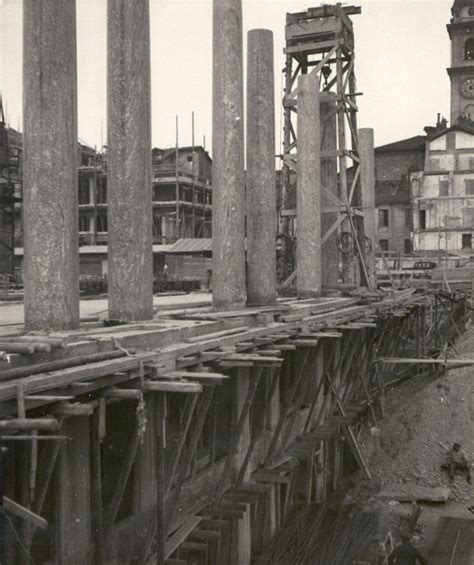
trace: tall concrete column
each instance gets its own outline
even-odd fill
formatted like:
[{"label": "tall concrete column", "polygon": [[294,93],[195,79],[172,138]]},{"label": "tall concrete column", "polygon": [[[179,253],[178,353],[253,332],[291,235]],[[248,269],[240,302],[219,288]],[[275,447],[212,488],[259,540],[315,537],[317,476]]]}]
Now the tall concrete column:
[{"label": "tall concrete column", "polygon": [[216,308],[237,307],[243,305],[246,299],[245,266],[245,209],[243,133],[242,5],[241,0],[214,0],[213,5],[213,166],[212,170],[213,184],[213,212],[212,216],[213,264],[213,303]]},{"label": "tall concrete column", "polygon": [[[326,92],[321,94],[320,103],[321,135],[321,149],[324,154],[321,159],[321,184],[323,189],[322,194],[322,208],[335,207],[335,200],[331,199],[328,193],[333,194],[337,200],[339,195],[337,165],[337,116],[335,110],[337,96],[333,93]],[[338,285],[339,271],[339,261],[337,243],[337,230],[322,244],[322,285]],[[323,211],[321,219],[321,232],[322,238],[338,219],[339,215],[337,211],[331,212]]]},{"label": "tall concrete column", "polygon": [[375,213],[375,170],[374,147],[374,130],[369,128],[365,128],[358,131],[359,149],[360,157],[361,161],[360,166],[360,174],[362,205],[364,213],[364,228],[365,236],[369,239],[372,244],[372,251],[365,254],[366,265],[371,289],[376,289],[376,276],[375,272],[376,260],[376,251],[375,242],[377,237]]},{"label": "tall concrete column", "polygon": [[297,291],[299,297],[308,297],[320,295],[321,289],[321,148],[319,80],[316,73],[299,76],[298,83],[298,158],[297,181]]},{"label": "tall concrete column", "polygon": [[273,32],[263,29],[256,29],[248,32],[247,97],[247,165],[246,186],[247,234],[247,303],[252,304],[267,304],[276,301],[276,240],[277,228],[276,203],[275,142],[274,73],[273,54]]},{"label": "tall concrete column", "polygon": [[77,328],[79,324],[78,243],[77,110],[76,23],[75,0],[23,0],[23,83],[24,151],[23,155],[25,256],[24,265],[25,307],[25,325],[27,330],[57,330]]},{"label": "tall concrete column", "polygon": [[153,315],[152,197],[151,166],[150,37],[149,0],[108,0],[108,76],[107,81],[108,101],[108,237],[109,271],[109,318],[129,321],[150,319]]}]

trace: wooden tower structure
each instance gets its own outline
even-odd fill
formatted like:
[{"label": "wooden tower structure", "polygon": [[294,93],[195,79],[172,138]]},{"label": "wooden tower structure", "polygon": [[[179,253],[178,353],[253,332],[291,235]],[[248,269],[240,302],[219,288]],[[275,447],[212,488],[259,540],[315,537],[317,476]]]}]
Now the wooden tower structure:
[{"label": "wooden tower structure", "polygon": [[[349,16],[361,13],[361,7],[336,5],[311,8],[304,12],[287,14],[286,27],[285,69],[283,161],[282,180],[282,193],[280,213],[280,233],[282,237],[282,258],[281,273],[283,281],[292,277],[291,242],[296,232],[296,212],[293,208],[295,185],[294,181],[297,165],[297,134],[296,121],[298,102],[297,78],[302,74],[319,73],[321,92],[334,93],[336,102],[334,110],[337,118],[337,140],[335,149],[329,153],[323,151],[322,157],[333,157],[337,160],[338,188],[322,186],[323,192],[331,204],[330,210],[326,207],[325,211],[337,212],[336,219],[322,235],[323,242],[333,235],[339,233],[337,248],[342,256],[344,282],[360,282],[368,286],[368,275],[364,258],[372,246],[365,240],[360,179],[360,164],[357,128],[357,97],[361,94],[356,91],[354,35],[353,25]],[[323,119],[320,127],[324,128],[324,120],[335,119],[331,111]]]}]

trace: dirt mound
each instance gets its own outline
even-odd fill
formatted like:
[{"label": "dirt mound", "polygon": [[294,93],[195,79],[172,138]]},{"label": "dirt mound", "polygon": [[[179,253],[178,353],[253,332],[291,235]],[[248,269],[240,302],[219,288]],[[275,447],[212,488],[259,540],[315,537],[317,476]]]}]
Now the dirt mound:
[{"label": "dirt mound", "polygon": [[[454,442],[460,442],[471,464],[474,460],[474,366],[451,371],[441,378],[430,382],[416,378],[395,389],[388,394],[387,418],[379,424],[375,438],[368,433],[362,440],[362,446],[368,458],[371,471],[385,485],[390,486],[409,483],[426,487],[448,486],[451,490],[453,499],[460,501],[468,501],[474,499],[474,487],[467,484],[465,476],[457,475],[454,483],[450,483],[446,472],[439,468],[445,462],[447,453],[443,446],[450,448]],[[472,329],[458,345],[459,357],[474,359],[474,332]]]}]

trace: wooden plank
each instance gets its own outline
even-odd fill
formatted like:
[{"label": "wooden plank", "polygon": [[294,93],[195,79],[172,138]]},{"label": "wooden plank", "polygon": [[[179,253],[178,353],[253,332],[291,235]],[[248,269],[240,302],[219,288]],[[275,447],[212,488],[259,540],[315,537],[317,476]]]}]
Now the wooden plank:
[{"label": "wooden plank", "polygon": [[[42,374],[36,374],[32,376],[26,377],[21,380],[24,387],[25,394],[45,391],[54,388],[65,387],[81,381],[89,380],[93,380],[119,372],[123,371],[138,370],[141,363],[150,363],[157,360],[157,353],[141,353],[131,357],[124,357],[120,359],[104,361],[96,363],[91,363],[75,367],[70,367],[63,370]],[[0,383],[0,402],[16,397],[16,388],[20,381],[15,379],[10,381]],[[0,380],[3,380],[4,375],[0,375]]]},{"label": "wooden plank", "polygon": [[38,528],[44,530],[48,529],[48,522],[43,518],[32,511],[17,503],[4,495],[3,500],[4,509],[8,512],[17,517],[28,522]]},{"label": "wooden plank", "polygon": [[221,373],[204,372],[178,371],[173,371],[173,372],[158,374],[157,377],[159,378],[180,379],[203,380],[225,380],[230,378],[229,376]]},{"label": "wooden plank", "polygon": [[204,518],[201,516],[189,516],[185,521],[183,525],[170,536],[166,542],[165,547],[165,558],[168,559],[181,545],[185,541],[189,535],[200,523]]},{"label": "wooden plank", "polygon": [[177,382],[151,381],[146,381],[144,386],[144,390],[148,392],[162,392],[185,393],[200,393],[203,389],[202,385],[197,383]]},{"label": "wooden plank", "polygon": [[39,418],[35,419],[13,419],[0,421],[0,430],[38,430],[59,431],[61,428],[61,424],[57,419],[43,418]]}]

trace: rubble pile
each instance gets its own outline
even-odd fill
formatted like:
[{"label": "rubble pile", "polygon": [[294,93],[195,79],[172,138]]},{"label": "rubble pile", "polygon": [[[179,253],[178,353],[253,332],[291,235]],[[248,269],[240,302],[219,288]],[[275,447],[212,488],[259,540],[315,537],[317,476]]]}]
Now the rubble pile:
[{"label": "rubble pile", "polygon": [[[474,366],[450,371],[444,376],[422,387],[416,377],[388,394],[388,416],[378,427],[372,428],[362,441],[363,448],[369,460],[370,469],[383,486],[407,485],[411,484],[424,487],[448,487],[451,491],[451,499],[459,501],[474,500],[474,487],[467,484],[465,475],[457,475],[454,482],[450,483],[447,473],[440,468],[447,458],[447,450],[451,448],[454,442],[460,443],[471,464],[474,462]],[[470,331],[459,345],[459,356],[472,359],[474,355],[474,331]]]}]

